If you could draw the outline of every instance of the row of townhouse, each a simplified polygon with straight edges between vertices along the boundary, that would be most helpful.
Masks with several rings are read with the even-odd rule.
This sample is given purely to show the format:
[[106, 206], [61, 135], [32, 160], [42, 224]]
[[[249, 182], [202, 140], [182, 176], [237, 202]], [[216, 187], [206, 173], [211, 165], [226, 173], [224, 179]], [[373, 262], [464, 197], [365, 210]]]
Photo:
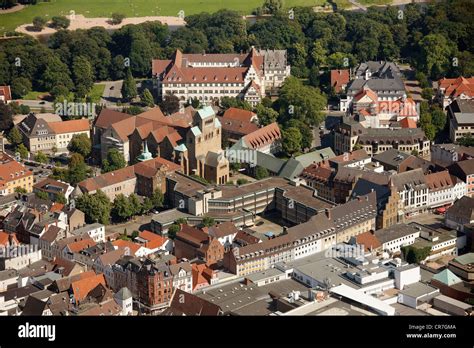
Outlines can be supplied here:
[[242, 247], [236, 246], [224, 255], [224, 266], [231, 272], [239, 276], [267, 270], [277, 263], [291, 261], [323, 251], [338, 243], [347, 242], [353, 236], [375, 229], [375, 222], [377, 213], [375, 191], [367, 195], [357, 198], [342, 205], [329, 209], [325, 213], [314, 216], [308, 221], [287, 229], [286, 233], [275, 238], [258, 243], [246, 245]]

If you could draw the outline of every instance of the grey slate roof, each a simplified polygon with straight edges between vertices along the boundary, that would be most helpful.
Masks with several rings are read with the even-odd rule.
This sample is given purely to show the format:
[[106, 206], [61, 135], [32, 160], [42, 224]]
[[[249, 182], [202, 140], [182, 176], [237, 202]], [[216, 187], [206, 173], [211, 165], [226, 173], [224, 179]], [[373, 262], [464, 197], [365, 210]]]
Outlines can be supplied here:
[[420, 168], [406, 172], [395, 174], [392, 178], [392, 182], [399, 192], [409, 189], [409, 188], [417, 190], [424, 189], [428, 188], [422, 168]]
[[450, 218], [455, 218], [464, 220], [473, 221], [474, 219], [474, 198], [469, 197], [467, 196], [463, 196], [454, 203], [446, 212], [446, 216]]

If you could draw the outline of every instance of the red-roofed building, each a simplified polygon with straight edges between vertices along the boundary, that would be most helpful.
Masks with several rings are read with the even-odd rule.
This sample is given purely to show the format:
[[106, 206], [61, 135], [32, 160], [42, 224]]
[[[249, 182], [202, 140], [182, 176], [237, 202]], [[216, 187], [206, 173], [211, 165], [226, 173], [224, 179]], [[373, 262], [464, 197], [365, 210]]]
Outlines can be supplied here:
[[465, 78], [461, 76], [457, 78], [444, 78], [438, 81], [438, 85], [437, 98], [441, 101], [444, 108], [451, 104], [455, 99], [474, 99], [474, 77]]
[[274, 122], [251, 133], [243, 137], [241, 140], [243, 147], [254, 149], [267, 154], [271, 153], [273, 154], [279, 152], [281, 149], [281, 143], [282, 135], [278, 124]]
[[12, 101], [12, 96], [10, 86], [0, 86], [0, 102], [7, 104]]
[[78, 280], [71, 283], [71, 290], [75, 303], [78, 304], [86, 300], [91, 291], [92, 291], [100, 285], [102, 285], [105, 289], [106, 285], [105, 278], [103, 274], [97, 274], [97, 275]]
[[197, 258], [204, 261], [209, 265], [214, 264], [223, 260], [224, 254], [224, 246], [220, 243], [218, 239], [197, 228], [185, 224], [181, 224], [181, 230], [176, 235], [174, 242], [175, 246], [174, 251], [175, 256], [179, 259], [185, 258], [191, 260]]
[[382, 245], [375, 235], [370, 231], [369, 232], [365, 232], [356, 236], [351, 237], [350, 241], [349, 243], [353, 244], [357, 244], [363, 246], [365, 251], [367, 252], [372, 251], [376, 251], [381, 250]]
[[346, 87], [350, 80], [350, 73], [348, 69], [342, 69], [344, 70], [337, 69], [339, 70], [331, 70], [330, 75], [330, 79], [331, 87], [333, 87], [336, 93], [340, 93], [344, 91]]
[[249, 110], [242, 109], [231, 107], [226, 110], [223, 115], [223, 118], [236, 120], [244, 122], [254, 122], [254, 123], [258, 122], [258, 119], [257, 114]]
[[201, 103], [209, 104], [223, 97], [241, 97], [253, 104], [258, 103], [265, 94], [265, 89], [279, 88], [286, 77], [290, 76], [290, 68], [287, 64], [286, 51], [278, 50], [262, 50], [258, 51], [252, 48], [248, 54], [184, 54], [178, 49], [170, 60], [152, 60], [152, 75], [156, 80], [157, 92], [160, 97], [170, 94], [176, 95], [183, 103], [192, 98], [198, 98]]
[[150, 160], [138, 163], [134, 165], [130, 166], [87, 179], [79, 183], [78, 186], [82, 192], [92, 194], [96, 192], [100, 189], [112, 200], [119, 194], [124, 194], [126, 197], [133, 193], [137, 193], [144, 196], [150, 196], [158, 187], [164, 194], [166, 191], [166, 175], [180, 169], [180, 165], [159, 157]]

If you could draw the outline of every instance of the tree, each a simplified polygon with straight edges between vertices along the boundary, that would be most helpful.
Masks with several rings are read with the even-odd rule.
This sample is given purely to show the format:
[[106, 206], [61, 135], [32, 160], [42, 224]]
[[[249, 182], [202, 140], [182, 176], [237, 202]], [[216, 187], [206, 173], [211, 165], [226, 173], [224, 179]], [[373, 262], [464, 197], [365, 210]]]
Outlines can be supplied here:
[[323, 67], [326, 63], [327, 51], [323, 46], [321, 42], [322, 41], [316, 41], [311, 52], [311, 56], [315, 65], [319, 67]]
[[75, 134], [72, 138], [68, 146], [68, 150], [71, 152], [79, 153], [81, 155], [85, 158], [86, 158], [90, 155], [92, 147], [91, 141], [89, 137], [85, 134]]
[[117, 220], [121, 221], [129, 219], [132, 215], [133, 215], [134, 211], [130, 203], [129, 199], [122, 194], [118, 194], [115, 198], [113, 202], [112, 210], [112, 214]]
[[431, 117], [433, 126], [435, 127], [438, 132], [443, 130], [445, 128], [447, 121], [447, 117], [441, 108], [437, 106], [433, 106], [431, 109]]
[[20, 132], [17, 127], [13, 127], [10, 131], [7, 136], [8, 141], [16, 148], [17, 146], [23, 142], [22, 136]]
[[16, 148], [16, 152], [18, 152], [19, 153], [21, 158], [23, 159], [27, 159], [28, 157], [28, 150], [23, 143]]
[[141, 98], [142, 104], [143, 102], [146, 106], [153, 107], [154, 107], [154, 99], [152, 93], [148, 90], [150, 89], [145, 88], [142, 93]]
[[157, 209], [163, 207], [164, 197], [164, 196], [160, 189], [155, 189], [151, 197], [151, 201], [154, 209]]
[[163, 99], [163, 100], [160, 104], [161, 109], [164, 114], [169, 115], [174, 113], [178, 111], [180, 106], [178, 97], [174, 95], [166, 95]]
[[137, 90], [136, 83], [132, 75], [130, 68], [128, 68], [124, 79], [121, 91], [122, 95], [123, 98], [127, 100], [131, 100], [135, 98], [138, 94]]
[[36, 197], [43, 200], [49, 200], [49, 197], [47, 192], [43, 191], [36, 191], [35, 194]]
[[262, 6], [262, 9], [264, 13], [268, 14], [272, 14], [274, 15], [281, 11], [283, 8], [283, 1], [281, 0], [265, 0]]
[[318, 125], [324, 118], [322, 111], [327, 106], [327, 99], [321, 94], [319, 90], [313, 87], [304, 85], [300, 80], [293, 77], [288, 77], [280, 90], [280, 95], [278, 100], [280, 117], [279, 120], [282, 124], [291, 119], [297, 119], [309, 125]]
[[434, 79], [438, 78], [445, 72], [449, 70], [450, 66], [450, 59], [452, 52], [452, 47], [444, 35], [440, 34], [428, 34], [419, 43], [421, 55], [420, 65], [429, 76]]
[[430, 101], [432, 100], [434, 93], [432, 88], [423, 88], [422, 93], [421, 95], [423, 99]]
[[232, 107], [247, 110], [252, 110], [252, 106], [246, 101], [243, 100], [239, 98], [231, 97], [224, 97], [219, 100], [220, 105], [223, 109], [227, 109]]
[[421, 248], [417, 248], [412, 246], [404, 246], [400, 248], [404, 257], [406, 261], [411, 264], [416, 263], [418, 264], [423, 261], [430, 255], [431, 251], [431, 247], [429, 246]]
[[263, 104], [259, 104], [255, 107], [254, 112], [257, 114], [259, 122], [260, 125], [265, 126], [272, 123], [277, 121], [278, 116], [278, 112], [273, 109], [269, 107], [265, 107]]
[[133, 193], [127, 198], [129, 199], [129, 203], [131, 207], [132, 211], [132, 216], [134, 216], [140, 214], [142, 210], [142, 205], [137, 195]]
[[[70, 72], [68, 66], [63, 62], [57, 56], [53, 56], [50, 60], [43, 74], [41, 83], [43, 88], [48, 91], [52, 91], [56, 89], [55, 93], [51, 93], [55, 96], [60, 94], [56, 91], [61, 91], [61, 96], [66, 97], [69, 93], [69, 92], [73, 87], [73, 83], [70, 77]], [[58, 89], [61, 85], [61, 89]]]
[[68, 164], [67, 177], [67, 181], [73, 186], [80, 182], [84, 180], [88, 177], [89, 170], [88, 166], [84, 163], [84, 157], [78, 153], [73, 153], [70, 159]]
[[16, 188], [15, 186], [14, 192], [17, 193], [22, 194], [26, 194], [27, 192], [27, 190], [25, 188], [18, 186]]
[[136, 239], [139, 235], [139, 231], [135, 230], [132, 232], [131, 238], [134, 239]]
[[102, 172], [104, 173], [113, 171], [119, 169], [124, 168], [127, 164], [123, 156], [117, 149], [113, 148], [107, 153], [106, 159], [103, 160], [102, 165]]
[[136, 105], [133, 105], [127, 108], [123, 108], [122, 111], [124, 113], [126, 113], [132, 115], [136, 115], [140, 114], [144, 112], [144, 109]]
[[283, 140], [282, 141], [282, 145], [284, 152], [288, 154], [288, 155], [292, 155], [295, 153], [300, 151], [302, 146], [302, 137], [301, 133], [299, 129], [295, 127], [290, 127], [285, 130], [282, 131]]
[[41, 31], [45, 26], [47, 22], [45, 18], [38, 16], [37, 16], [33, 18], [33, 28], [37, 31]]
[[63, 16], [54, 16], [53, 18], [52, 16], [51, 26], [56, 29], [64, 29], [68, 28], [70, 24], [70, 20], [67, 17]]
[[114, 25], [118, 25], [118, 24], [122, 23], [123, 19], [125, 19], [126, 16], [124, 14], [120, 13], [112, 13], [110, 22]]
[[301, 146], [302, 149], [308, 149], [312, 147], [313, 139], [313, 133], [311, 127], [305, 123], [297, 119], [290, 119], [287, 123], [286, 125], [285, 123], [286, 128], [293, 127], [298, 128], [300, 132], [302, 137]]
[[41, 151], [38, 151], [35, 156], [35, 161], [41, 163], [47, 163], [49, 160], [47, 156]]
[[148, 197], [145, 197], [142, 204], [142, 213], [146, 213], [150, 211], [154, 208], [152, 200]]
[[180, 225], [176, 224], [173, 224], [169, 227], [168, 232], [168, 237], [171, 239], [175, 239], [176, 235], [181, 229]]
[[77, 199], [76, 205], [78, 209], [85, 213], [86, 221], [88, 223], [93, 223], [98, 222], [104, 224], [109, 224], [110, 220], [111, 207], [111, 203], [108, 197], [99, 189], [96, 193], [90, 194], [86, 193], [79, 197]]
[[205, 227], [211, 227], [215, 225], [215, 221], [214, 218], [206, 216], [207, 217], [204, 217], [201, 224]]
[[10, 130], [9, 129], [13, 126], [13, 113], [12, 109], [9, 105], [4, 103], [0, 100], [0, 131]]
[[268, 170], [266, 168], [259, 166], [257, 166], [255, 172], [255, 177], [258, 181], [259, 180], [263, 179], [269, 176]]
[[11, 91], [14, 99], [15, 98], [19, 99], [21, 98], [30, 92], [32, 88], [32, 84], [30, 80], [24, 77], [18, 77], [13, 80], [11, 86]]
[[93, 69], [90, 62], [86, 57], [82, 56], [74, 57], [72, 68], [73, 75], [73, 79], [75, 86], [75, 90], [77, 95], [80, 99], [85, 97], [89, 92], [93, 86], [94, 82], [94, 76]]
[[58, 203], [64, 204], [68, 203], [67, 202], [66, 198], [62, 192], [58, 192], [60, 193], [56, 193], [54, 197], [54, 201]]
[[244, 178], [241, 178], [237, 179], [237, 185], [243, 185], [249, 182], [248, 181], [248, 180]]
[[457, 143], [462, 146], [474, 146], [474, 138], [470, 135], [472, 134], [468, 133], [466, 135], [460, 138], [458, 138]]

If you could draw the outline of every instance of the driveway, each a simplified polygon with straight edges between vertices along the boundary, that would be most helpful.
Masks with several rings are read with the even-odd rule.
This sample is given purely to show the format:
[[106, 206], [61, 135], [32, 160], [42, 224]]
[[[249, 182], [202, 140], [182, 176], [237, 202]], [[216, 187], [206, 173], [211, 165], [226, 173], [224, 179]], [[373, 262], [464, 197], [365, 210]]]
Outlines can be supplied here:
[[122, 83], [123, 85], [123, 80], [120, 80], [116, 81], [108, 81], [100, 82], [100, 84], [104, 84], [105, 86], [103, 94], [101, 100], [102, 103], [109, 104], [114, 104], [120, 101], [121, 97], [122, 97], [121, 93]]

